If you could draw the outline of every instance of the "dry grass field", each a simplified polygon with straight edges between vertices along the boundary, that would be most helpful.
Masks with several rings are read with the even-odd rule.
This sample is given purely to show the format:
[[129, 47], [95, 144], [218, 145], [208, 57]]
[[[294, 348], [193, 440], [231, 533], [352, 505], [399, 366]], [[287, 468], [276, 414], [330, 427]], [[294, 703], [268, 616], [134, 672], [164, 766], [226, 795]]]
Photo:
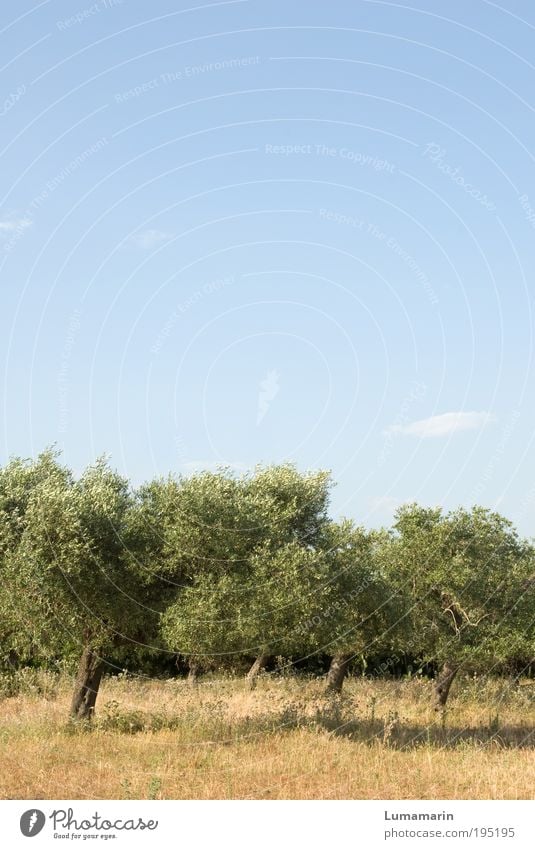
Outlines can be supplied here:
[[98, 714], [91, 729], [73, 728], [66, 722], [70, 681], [33, 673], [24, 694], [3, 698], [0, 702], [0, 797], [4, 799], [36, 798], [157, 799], [299, 799], [450, 798], [533, 799], [535, 784], [535, 687], [507, 681], [465, 680], [457, 685], [446, 717], [437, 716], [429, 706], [430, 682], [423, 680], [394, 681], [350, 679], [343, 697], [324, 697], [322, 680], [264, 676], [252, 693], [241, 679], [207, 678], [192, 687], [182, 680], [147, 680], [122, 677], [105, 680], [97, 704]]

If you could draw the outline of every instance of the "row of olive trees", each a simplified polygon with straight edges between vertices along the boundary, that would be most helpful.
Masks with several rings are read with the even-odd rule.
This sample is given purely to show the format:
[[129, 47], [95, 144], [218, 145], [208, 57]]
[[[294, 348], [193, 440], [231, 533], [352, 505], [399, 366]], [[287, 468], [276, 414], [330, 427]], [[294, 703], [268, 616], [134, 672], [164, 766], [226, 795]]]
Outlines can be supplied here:
[[405, 652], [441, 667], [435, 684], [437, 703], [443, 707], [458, 669], [483, 669], [520, 657], [529, 662], [534, 652], [533, 607], [533, 546], [520, 539], [507, 519], [478, 507], [447, 514], [413, 505], [400, 509], [393, 530], [368, 532], [349, 521], [333, 522], [327, 514], [331, 480], [326, 472], [300, 474], [292, 465], [264, 468], [238, 478], [224, 471], [155, 480], [137, 490], [101, 460], [76, 480], [52, 450], [32, 461], [12, 460], [0, 472], [0, 643], [3, 656], [51, 658], [80, 654], [71, 710], [73, 718], [92, 716], [106, 656], [126, 646], [189, 656], [191, 666], [247, 655], [257, 657], [248, 675], [251, 683], [273, 655], [296, 659], [323, 653], [332, 657], [327, 686], [340, 692], [352, 658], [380, 653], [396, 657]]

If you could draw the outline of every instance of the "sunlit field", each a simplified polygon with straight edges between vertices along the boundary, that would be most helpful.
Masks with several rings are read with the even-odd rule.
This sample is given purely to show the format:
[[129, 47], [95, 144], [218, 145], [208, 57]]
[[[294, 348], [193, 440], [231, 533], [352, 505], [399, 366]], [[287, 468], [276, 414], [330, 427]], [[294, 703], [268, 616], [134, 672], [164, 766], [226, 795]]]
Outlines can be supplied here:
[[535, 785], [535, 685], [509, 680], [466, 679], [458, 681], [445, 716], [435, 713], [430, 704], [430, 681], [422, 679], [395, 681], [349, 678], [342, 696], [324, 696], [324, 680], [263, 675], [252, 692], [242, 679], [206, 677], [193, 686], [182, 680], [148, 680], [125, 677], [104, 679], [92, 725], [69, 725], [67, 719], [72, 681], [45, 673], [28, 672], [15, 696], [5, 690], [0, 702], [0, 794], [1, 798], [194, 799], [287, 799], [462, 798], [531, 799]]

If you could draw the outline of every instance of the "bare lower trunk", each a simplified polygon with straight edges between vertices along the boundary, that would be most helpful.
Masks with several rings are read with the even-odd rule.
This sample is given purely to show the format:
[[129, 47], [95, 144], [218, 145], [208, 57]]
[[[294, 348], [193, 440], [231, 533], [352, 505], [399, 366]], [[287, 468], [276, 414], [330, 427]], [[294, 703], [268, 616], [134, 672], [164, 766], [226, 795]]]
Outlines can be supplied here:
[[103, 672], [103, 661], [98, 651], [86, 645], [80, 659], [71, 705], [70, 714], [73, 719], [91, 719], [94, 713], [96, 700]]
[[188, 663], [188, 670], [189, 668], [187, 679], [188, 684], [192, 686], [198, 683], [198, 680], [201, 669], [199, 664], [195, 659], [190, 659]]
[[344, 680], [346, 676], [351, 655], [345, 654], [334, 655], [332, 659], [327, 676], [327, 692], [341, 693]]
[[436, 678], [434, 689], [434, 704], [435, 710], [443, 710], [446, 705], [452, 683], [458, 671], [458, 667], [448, 661], [446, 661]]
[[248, 672], [246, 678], [250, 688], [252, 689], [256, 686], [256, 682], [260, 672], [264, 670], [271, 656], [264, 654], [260, 654], [255, 660]]

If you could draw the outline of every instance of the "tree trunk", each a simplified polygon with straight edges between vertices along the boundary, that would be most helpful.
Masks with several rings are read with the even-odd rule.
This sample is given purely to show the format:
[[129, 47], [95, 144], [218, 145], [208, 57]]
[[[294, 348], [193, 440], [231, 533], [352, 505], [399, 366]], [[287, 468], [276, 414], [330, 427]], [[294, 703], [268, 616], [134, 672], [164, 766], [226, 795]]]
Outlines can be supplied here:
[[192, 686], [198, 683], [198, 680], [200, 672], [200, 666], [198, 662], [194, 659], [190, 658], [188, 662], [188, 670], [187, 680], [188, 684]]
[[266, 654], [259, 654], [253, 663], [247, 674], [246, 679], [249, 685], [250, 689], [254, 689], [259, 673], [264, 670], [270, 658], [270, 656]]
[[446, 661], [436, 678], [434, 689], [434, 704], [435, 710], [444, 710], [446, 705], [452, 683], [458, 671], [458, 667], [448, 661]]
[[9, 651], [8, 658], [8, 665], [14, 669], [18, 668], [19, 664], [19, 657], [16, 651], [12, 649]]
[[86, 645], [82, 654], [79, 665], [71, 705], [70, 714], [73, 719], [91, 719], [94, 713], [95, 705], [103, 671], [103, 661], [98, 651]]
[[347, 654], [335, 655], [332, 659], [327, 676], [327, 692], [340, 693], [342, 690], [343, 683], [346, 676], [351, 655]]

